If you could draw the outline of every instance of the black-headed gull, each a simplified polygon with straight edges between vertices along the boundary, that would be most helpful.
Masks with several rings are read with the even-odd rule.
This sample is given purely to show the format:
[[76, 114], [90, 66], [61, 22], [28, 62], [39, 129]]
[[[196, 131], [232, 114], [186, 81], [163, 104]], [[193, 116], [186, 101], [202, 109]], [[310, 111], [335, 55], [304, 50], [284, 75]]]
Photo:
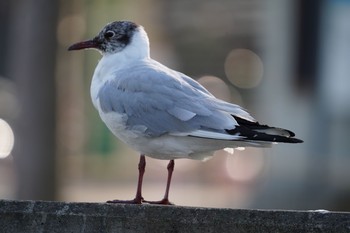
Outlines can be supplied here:
[[[103, 56], [96, 67], [91, 84], [91, 96], [93, 104], [98, 111], [101, 118], [114, 135], [134, 149], [141, 153], [139, 165], [139, 178], [137, 191], [135, 199], [128, 201], [113, 200], [108, 203], [129, 203], [140, 204], [144, 202], [158, 204], [171, 204], [168, 199], [169, 190], [175, 159], [184, 158], [199, 160], [203, 160], [213, 155], [216, 150], [249, 146], [256, 147], [267, 147], [274, 143], [280, 142], [289, 143], [301, 143], [301, 140], [294, 138], [294, 133], [288, 130], [259, 124], [251, 115], [239, 106], [217, 99], [200, 84], [184, 74], [164, 66], [150, 57], [149, 39], [143, 27], [132, 22], [126, 21], [118, 21], [107, 24], [98, 35], [92, 39], [71, 45], [68, 50], [97, 49]], [[145, 155], [157, 159], [170, 160], [168, 167], [168, 177], [165, 195], [161, 201], [153, 202], [145, 201], [142, 196], [142, 182], [146, 164]]]

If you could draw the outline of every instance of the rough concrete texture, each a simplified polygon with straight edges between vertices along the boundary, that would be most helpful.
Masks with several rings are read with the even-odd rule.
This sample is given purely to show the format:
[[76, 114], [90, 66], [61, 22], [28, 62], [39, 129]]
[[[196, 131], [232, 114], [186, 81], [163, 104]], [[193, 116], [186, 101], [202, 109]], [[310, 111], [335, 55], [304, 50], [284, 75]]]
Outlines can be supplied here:
[[265, 210], [220, 209], [210, 208], [200, 208], [176, 206], [136, 205], [93, 203], [75, 203], [32, 201], [20, 201], [0, 200], [0, 233], [43, 233], [47, 232], [52, 233], [56, 232], [63, 233], [87, 233], [94, 232], [98, 233], [113, 232], [189, 232], [261, 232], [332, 232], [350, 232], [350, 213], [342, 212], [310, 211], [287, 211]]

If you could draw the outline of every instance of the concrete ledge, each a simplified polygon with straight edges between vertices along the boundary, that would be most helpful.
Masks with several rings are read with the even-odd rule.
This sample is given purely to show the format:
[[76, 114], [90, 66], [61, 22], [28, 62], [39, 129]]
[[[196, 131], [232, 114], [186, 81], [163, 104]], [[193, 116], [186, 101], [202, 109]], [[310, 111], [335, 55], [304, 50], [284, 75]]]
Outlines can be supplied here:
[[84, 233], [97, 232], [95, 233], [116, 232], [228, 232], [309, 232], [350, 232], [350, 213], [342, 212], [310, 211], [290, 211], [223, 209], [174, 206], [136, 205], [93, 203], [75, 203], [32, 201], [20, 201], [0, 200], [0, 233], [30, 233], [35, 232]]

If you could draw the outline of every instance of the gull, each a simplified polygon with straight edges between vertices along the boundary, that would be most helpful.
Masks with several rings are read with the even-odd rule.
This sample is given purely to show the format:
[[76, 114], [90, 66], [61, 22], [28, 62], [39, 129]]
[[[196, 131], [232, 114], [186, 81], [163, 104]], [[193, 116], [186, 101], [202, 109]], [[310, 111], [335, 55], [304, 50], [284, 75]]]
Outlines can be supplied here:
[[[102, 120], [113, 134], [122, 141], [140, 153], [138, 185], [135, 198], [131, 200], [112, 200], [107, 203], [121, 203], [140, 204], [145, 203], [171, 205], [169, 198], [169, 191], [174, 165], [174, 160], [184, 158], [198, 160], [204, 160], [210, 158], [216, 150], [227, 148], [258, 147], [269, 147], [273, 144], [280, 142], [285, 143], [302, 143], [300, 139], [294, 138], [295, 134], [288, 130], [261, 124], [252, 117], [246, 110], [239, 106], [216, 98], [198, 82], [183, 73], [171, 69], [154, 60], [150, 56], [149, 40], [147, 34], [142, 26], [130, 21], [116, 21], [108, 24], [92, 39], [76, 43], [70, 46], [67, 50], [96, 49], [103, 55], [98, 63], [92, 78], [90, 92], [93, 105], [97, 110]], [[146, 163], [145, 156], [163, 160], [171, 160], [167, 166], [168, 174], [165, 195], [160, 201], [145, 201], [142, 195], [142, 184]]]

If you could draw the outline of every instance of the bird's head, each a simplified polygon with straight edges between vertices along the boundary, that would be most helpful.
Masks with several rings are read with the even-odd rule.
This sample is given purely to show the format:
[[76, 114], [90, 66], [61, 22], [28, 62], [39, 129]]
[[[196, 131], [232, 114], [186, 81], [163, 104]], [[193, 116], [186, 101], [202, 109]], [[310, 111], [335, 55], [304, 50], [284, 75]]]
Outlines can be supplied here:
[[106, 25], [99, 33], [99, 34], [92, 39], [76, 43], [72, 45], [68, 48], [69, 51], [73, 50], [90, 49], [95, 49], [104, 54], [102, 55], [119, 53], [128, 47], [139, 47], [139, 49], [145, 48], [147, 50], [149, 49], [148, 38], [142, 26], [138, 25], [135, 23], [128, 21], [116, 21]]

